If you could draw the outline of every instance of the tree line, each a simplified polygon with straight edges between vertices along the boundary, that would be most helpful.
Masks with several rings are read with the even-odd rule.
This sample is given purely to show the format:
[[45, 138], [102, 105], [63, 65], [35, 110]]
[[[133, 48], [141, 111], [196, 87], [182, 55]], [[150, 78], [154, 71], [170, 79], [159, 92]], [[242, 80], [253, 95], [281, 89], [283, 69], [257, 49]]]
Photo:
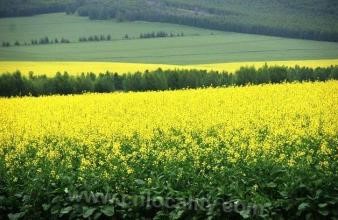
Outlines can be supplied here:
[[183, 32], [179, 33], [175, 33], [171, 32], [170, 33], [163, 31], [160, 31], [156, 32], [151, 32], [145, 33], [141, 33], [139, 37], [140, 39], [153, 38], [158, 38], [175, 37], [183, 37], [184, 35], [184, 33]]
[[[63, 37], [60, 39], [56, 38], [52, 39], [46, 36], [44, 37], [39, 38], [41, 39], [34, 39], [30, 41], [30, 44], [26, 42], [22, 43], [18, 42], [20, 41], [15, 41], [13, 45], [10, 42], [6, 41], [2, 42], [2, 47], [18, 46], [25, 45], [25, 46], [30, 45], [37, 45], [52, 44], [56, 44], [60, 43], [62, 44], [67, 43], [71, 43], [71, 41]], [[170, 33], [163, 31], [157, 31], [159, 32], [154, 32], [142, 33], [139, 35], [139, 39], [153, 38], [157, 38], [174, 37], [184, 36], [183, 32], [179, 33], [175, 33], [171, 32]], [[78, 42], [86, 42], [105, 41], [110, 41], [112, 40], [112, 36], [110, 34], [106, 35], [103, 34], [99, 35], [93, 35], [86, 37], [79, 37]], [[131, 39], [128, 34], [126, 34], [121, 38], [124, 39]]]
[[31, 40], [31, 45], [45, 44], [49, 44], [66, 43], [70, 43], [70, 40], [67, 39], [63, 37], [60, 39], [56, 38], [53, 40], [54, 39], [49, 39], [46, 35], [46, 37], [41, 38], [38, 40]]
[[154, 71], [150, 71], [121, 74], [110, 72], [97, 74], [91, 73], [83, 73], [79, 75], [71, 75], [67, 73], [57, 73], [52, 78], [45, 75], [35, 75], [31, 73], [26, 76], [22, 74], [18, 71], [13, 73], [5, 73], [0, 75], [0, 96], [10, 97], [13, 96], [25, 96], [30, 95], [34, 96], [58, 94], [79, 94], [87, 92], [95, 92], [99, 93], [119, 91], [145, 91], [174, 90], [188, 88], [215, 87], [228, 86], [241, 86], [251, 84], [279, 83], [283, 82], [306, 81], [315, 81], [338, 80], [338, 66], [332, 66], [325, 68], [313, 68], [294, 66], [296, 67], [274, 66], [265, 66], [257, 69], [254, 67], [242, 67], [234, 73], [212, 71], [208, 72], [204, 70], [166, 70], [158, 69]]
[[[39, 39], [32, 39], [30, 42], [30, 44], [26, 42], [20, 43], [20, 42], [16, 40], [13, 45], [13, 46], [17, 46], [26, 45], [24, 46], [31, 45], [40, 45], [51, 44], [55, 44], [62, 43], [60, 44], [70, 43], [70, 40], [67, 39], [63, 37], [61, 39], [55, 38], [56, 39], [51, 39], [46, 36]], [[10, 42], [6, 41], [2, 42], [2, 44], [3, 47], [8, 47], [12, 46]]]
[[105, 36], [106, 35], [100, 34], [102, 35], [95, 35], [87, 37], [81, 37], [79, 38], [79, 42], [95, 41], [111, 41], [112, 39], [111, 35], [109, 34]]
[[40, 14], [52, 13], [57, 12], [63, 12], [67, 9], [70, 4], [75, 5], [77, 1], [78, 0], [60, 0], [56, 1], [36, 0], [14, 0], [16, 1], [10, 0], [0, 0], [0, 17], [7, 17], [26, 16], [30, 16]]

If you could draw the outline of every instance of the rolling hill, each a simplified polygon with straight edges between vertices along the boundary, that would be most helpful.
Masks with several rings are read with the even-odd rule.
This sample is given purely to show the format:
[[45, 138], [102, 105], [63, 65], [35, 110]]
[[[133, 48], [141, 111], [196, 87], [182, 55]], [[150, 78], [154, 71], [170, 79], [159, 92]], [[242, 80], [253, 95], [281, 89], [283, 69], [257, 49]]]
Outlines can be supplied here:
[[229, 31], [299, 38], [329, 41], [338, 41], [338, 2], [334, 0], [297, 0], [293, 1], [285, 0], [257, 0], [253, 1], [245, 0], [60, 0], [62, 1], [50, 0], [45, 1], [39, 0], [0, 0], [0, 17], [15, 16], [24, 16], [44, 13], [57, 12], [61, 12], [74, 13], [94, 19], [108, 19], [115, 18], [119, 20], [126, 20], [131, 21], [138, 20], [175, 23], [225, 31]]
[[[0, 47], [0, 60], [5, 61], [13, 60], [18, 61], [96, 61], [173, 64], [199, 64], [246, 61], [304, 60], [327, 59], [333, 59], [338, 58], [338, 43], [294, 39], [228, 32], [223, 32], [172, 24], [148, 22], [119, 22], [111, 20], [95, 21], [81, 17], [58, 13], [29, 17], [0, 19], [0, 41], [20, 42], [21, 46]], [[157, 31], [184, 33], [184, 36], [159, 38], [139, 39], [140, 34], [147, 32], [155, 32]], [[30, 45], [31, 39], [38, 39], [46, 36], [51, 39], [58, 38], [67, 38], [72, 43], [62, 44]], [[98, 34], [111, 34], [111, 41], [87, 42], [79, 42], [78, 38], [83, 36], [87, 37]], [[123, 39], [127, 33], [129, 39]]]

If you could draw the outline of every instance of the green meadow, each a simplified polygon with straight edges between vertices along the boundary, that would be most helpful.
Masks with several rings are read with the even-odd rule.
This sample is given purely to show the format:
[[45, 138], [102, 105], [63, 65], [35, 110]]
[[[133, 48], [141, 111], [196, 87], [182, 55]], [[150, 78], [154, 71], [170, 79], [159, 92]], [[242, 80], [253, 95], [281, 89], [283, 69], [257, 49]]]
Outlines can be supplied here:
[[[114, 20], [94, 21], [87, 18], [59, 13], [29, 17], [5, 18], [0, 19], [0, 42], [10, 42], [13, 46], [0, 48], [0, 61], [101, 61], [177, 64], [196, 64], [244, 61], [302, 60], [330, 59], [338, 58], [338, 43], [285, 38], [217, 31], [172, 24], [140, 21], [132, 22], [118, 22]], [[32, 39], [38, 40], [43, 37], [53, 38], [67, 38], [72, 43], [64, 44], [30, 45]], [[185, 36], [160, 38], [139, 39], [140, 34], [161, 31], [169, 33], [184, 33]], [[87, 42], [78, 42], [79, 37], [87, 37], [100, 34], [105, 35], [111, 35], [111, 41]], [[18, 41], [22, 44], [26, 43], [28, 45], [14, 46], [14, 41]], [[123, 38], [128, 34], [128, 39]]]

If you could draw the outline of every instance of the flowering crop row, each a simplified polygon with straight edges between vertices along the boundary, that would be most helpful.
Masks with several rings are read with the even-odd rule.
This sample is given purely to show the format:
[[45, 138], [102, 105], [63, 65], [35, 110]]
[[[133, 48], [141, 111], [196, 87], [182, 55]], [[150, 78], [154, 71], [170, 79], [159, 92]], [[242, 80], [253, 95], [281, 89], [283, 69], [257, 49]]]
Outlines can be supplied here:
[[[209, 205], [203, 210], [191, 212], [188, 207], [175, 203], [175, 198], [182, 197], [202, 198], [226, 201], [242, 201], [263, 206], [263, 211], [258, 216], [306, 217], [305, 215], [315, 218], [336, 215], [337, 197], [338, 95], [338, 81], [287, 84], [156, 92], [124, 93], [14, 98], [0, 98], [0, 189], [1, 199], [0, 214], [9, 213], [11, 217], [41, 217], [48, 218], [52, 216], [78, 218], [111, 216], [134, 219], [143, 216], [177, 218], [198, 218], [247, 217], [254, 214], [251, 209], [228, 213]], [[66, 200], [66, 194], [81, 191], [105, 192], [110, 191], [120, 195], [139, 196], [148, 192], [160, 198], [174, 197], [174, 206], [167, 208], [160, 202], [161, 206], [145, 206], [128, 203], [116, 203], [111, 199], [108, 205], [82, 201]]]

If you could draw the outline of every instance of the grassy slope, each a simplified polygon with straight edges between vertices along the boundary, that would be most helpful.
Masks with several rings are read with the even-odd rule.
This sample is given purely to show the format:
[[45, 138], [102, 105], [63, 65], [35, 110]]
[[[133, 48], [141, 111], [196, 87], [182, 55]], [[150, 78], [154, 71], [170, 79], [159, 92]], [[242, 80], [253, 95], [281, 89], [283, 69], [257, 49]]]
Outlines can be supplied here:
[[[243, 61], [293, 60], [322, 59], [338, 58], [338, 43], [321, 42], [304, 40], [299, 40], [265, 36], [213, 31], [209, 30], [177, 25], [157, 23], [137, 22], [129, 22], [119, 23], [111, 21], [91, 21], [85, 18], [60, 14], [50, 14], [24, 18], [12, 18], [0, 19], [0, 42], [11, 40], [28, 41], [45, 36], [50, 38], [59, 37], [64, 37], [73, 41], [77, 41], [78, 37], [99, 34], [111, 34], [115, 41], [107, 42], [76, 43], [68, 44], [11, 47], [7, 48], [0, 47], [0, 60], [53, 61], [111, 61], [172, 64], [198, 64]], [[136, 37], [141, 33], [161, 30], [171, 32], [184, 32], [186, 36], [174, 38], [152, 39], [119, 40], [127, 33], [130, 37]]]
[[154, 22], [152, 23], [139, 21], [137, 22], [125, 22], [121, 23], [110, 20], [97, 20], [93, 21], [83, 17], [68, 15], [61, 13], [54, 13], [52, 14], [46, 14], [29, 17], [5, 18], [0, 19], [0, 41], [8, 41], [13, 43], [17, 40], [21, 42], [25, 41], [29, 44], [32, 39], [39, 39], [42, 37], [47, 36], [51, 39], [63, 37], [72, 41], [78, 41], [79, 37], [87, 37], [93, 35], [108, 34], [112, 35], [112, 39], [122, 39], [126, 33], [131, 37], [139, 37], [140, 33], [144, 33], [156, 31], [162, 31], [179, 33], [183, 32], [188, 35], [195, 35], [197, 34], [206, 35], [216, 31], [213, 31], [180, 25], [159, 23]]
[[0, 16], [30, 15], [40, 13], [45, 13], [53, 11], [75, 11], [84, 16], [89, 16], [94, 19], [108, 19], [112, 17], [127, 20], [141, 20], [169, 22], [194, 26], [247, 33], [258, 33], [279, 36], [290, 36], [298, 38], [317, 39], [332, 41], [338, 41], [338, 6], [337, 1], [333, 0], [255, 0], [251, 1], [245, 0], [80, 0], [0, 0]]

